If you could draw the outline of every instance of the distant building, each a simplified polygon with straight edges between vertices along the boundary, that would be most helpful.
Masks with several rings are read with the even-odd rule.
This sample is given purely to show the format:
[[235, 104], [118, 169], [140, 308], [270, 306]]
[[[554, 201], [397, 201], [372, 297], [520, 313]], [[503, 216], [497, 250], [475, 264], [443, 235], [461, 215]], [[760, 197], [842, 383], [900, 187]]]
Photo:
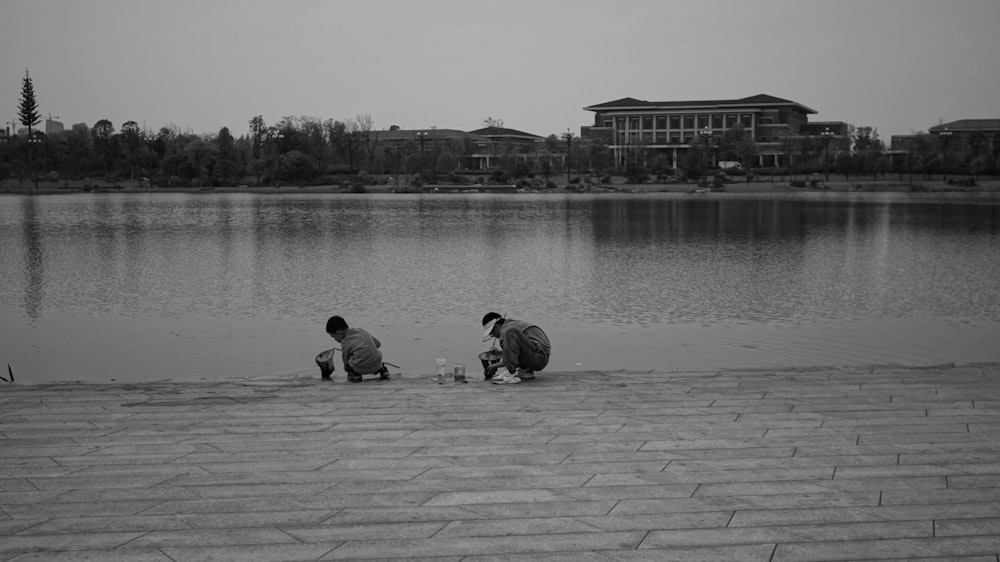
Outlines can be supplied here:
[[[740, 124], [757, 146], [756, 166], [786, 166], [795, 153], [793, 146], [804, 138], [821, 139], [841, 147], [849, 146], [847, 123], [833, 121], [809, 123], [808, 116], [817, 112], [802, 104], [765, 94], [732, 100], [659, 101], [654, 102], [625, 98], [582, 108], [594, 112], [594, 125], [581, 128], [581, 138], [602, 142], [609, 147], [617, 164], [625, 162], [630, 152], [640, 147], [649, 152], [665, 154], [675, 169], [682, 155], [698, 142], [714, 143], [728, 130]], [[822, 136], [828, 131], [831, 137]]]
[[519, 153], [534, 152], [535, 144], [545, 139], [539, 136], [513, 129], [492, 127], [465, 132], [460, 130], [431, 128], [427, 129], [394, 129], [378, 132], [379, 139], [389, 151], [399, 153], [403, 163], [402, 170], [406, 170], [405, 161], [419, 153], [437, 151], [447, 144], [453, 151], [462, 155], [460, 167], [467, 170], [486, 170], [495, 167], [503, 153], [512, 147]]
[[904, 159], [908, 156], [967, 151], [973, 158], [995, 154], [1000, 150], [1000, 119], [963, 119], [929, 127], [928, 132], [905, 135], [892, 135], [891, 140], [891, 149], [886, 153], [894, 159]]
[[64, 126], [62, 122], [51, 119], [46, 119], [44, 125], [44, 131], [46, 135], [50, 135], [62, 132], [64, 131]]
[[938, 135], [945, 131], [949, 131], [956, 135], [967, 137], [975, 135], [991, 136], [1000, 133], [1000, 119], [963, 119], [947, 123], [940, 124], [929, 128], [929, 133]]
[[891, 147], [893, 152], [905, 153], [917, 149], [918, 145], [952, 143], [956, 146], [964, 145], [975, 146], [992, 146], [1000, 142], [1000, 119], [964, 119], [937, 125], [929, 128], [927, 133], [920, 133], [905, 135], [892, 135], [891, 140]]

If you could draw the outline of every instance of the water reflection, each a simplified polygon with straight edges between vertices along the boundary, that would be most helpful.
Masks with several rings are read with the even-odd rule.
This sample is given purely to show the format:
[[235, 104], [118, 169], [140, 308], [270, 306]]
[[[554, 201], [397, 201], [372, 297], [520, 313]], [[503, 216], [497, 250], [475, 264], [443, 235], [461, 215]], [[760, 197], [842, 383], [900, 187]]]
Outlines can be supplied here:
[[[554, 369], [604, 361], [616, 368], [644, 368], [666, 351], [679, 358], [674, 341], [690, 341], [690, 363], [712, 367], [730, 361], [747, 364], [746, 349], [761, 350], [757, 362], [785, 355], [797, 361], [828, 363], [833, 356], [869, 361], [919, 357], [893, 334], [859, 337], [862, 322], [930, 323], [926, 331], [907, 337], [930, 338], [957, 325], [991, 329], [1000, 321], [1000, 264], [994, 257], [1000, 226], [997, 200], [833, 196], [781, 197], [460, 195], [335, 196], [143, 195], [0, 197], [3, 278], [0, 301], [4, 330], [24, 339], [28, 361], [53, 345], [93, 347], [109, 357], [138, 350], [147, 355], [161, 354], [176, 370], [289, 369], [325, 341], [318, 327], [329, 314], [340, 313], [381, 334], [406, 360], [474, 352], [480, 342], [468, 340], [484, 310], [498, 309], [545, 323], [555, 335]], [[80, 317], [74, 332], [56, 326], [54, 311]]]
[[24, 262], [23, 269], [26, 275], [25, 290], [25, 312], [29, 318], [36, 319], [42, 314], [45, 285], [45, 252], [37, 210], [36, 200], [32, 198], [25, 198], [22, 203], [24, 251]]

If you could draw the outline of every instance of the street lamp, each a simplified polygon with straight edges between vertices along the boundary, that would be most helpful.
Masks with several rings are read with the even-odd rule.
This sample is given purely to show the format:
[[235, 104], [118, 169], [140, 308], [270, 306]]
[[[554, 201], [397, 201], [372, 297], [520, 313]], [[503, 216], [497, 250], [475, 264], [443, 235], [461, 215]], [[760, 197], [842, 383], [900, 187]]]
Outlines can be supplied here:
[[[709, 149], [710, 144], [714, 134], [713, 131], [706, 126], [706, 127], [699, 131], [699, 135], [702, 139], [704, 143], [704, 152], [707, 156]], [[709, 165], [711, 165], [711, 161], [709, 161]], [[705, 166], [706, 170], [709, 166]]]
[[571, 182], [571, 166], [570, 162], [571, 154], [572, 142], [573, 134], [568, 127], [567, 130], [563, 137], [566, 141], [566, 154], [564, 168], [565, 166], [567, 183]]
[[282, 132], [273, 130], [268, 136], [274, 149], [274, 155], [272, 165], [272, 169], [271, 180], [272, 186], [280, 187], [280, 184], [277, 179], [278, 169], [278, 163], [281, 153], [280, 141], [286, 137]]
[[948, 128], [944, 128], [944, 130], [940, 131], [938, 136], [941, 138], [943, 145], [942, 165], [943, 171], [943, 180], [947, 182], [948, 162], [948, 150], [952, 134], [953, 134]]
[[825, 183], [829, 183], [829, 173], [828, 169], [829, 165], [829, 148], [830, 142], [835, 135], [836, 134], [827, 127], [821, 134], [825, 144], [824, 151], [824, 165]]

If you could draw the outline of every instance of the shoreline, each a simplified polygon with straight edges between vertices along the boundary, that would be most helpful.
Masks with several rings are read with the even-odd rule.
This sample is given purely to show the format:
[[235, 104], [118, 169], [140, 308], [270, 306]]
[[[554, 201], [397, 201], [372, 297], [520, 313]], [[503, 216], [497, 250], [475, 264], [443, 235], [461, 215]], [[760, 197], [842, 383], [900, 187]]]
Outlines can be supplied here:
[[[935, 364], [884, 364], [805, 366], [788, 366], [678, 370], [666, 371], [655, 369], [623, 369], [619, 370], [589, 369], [539, 372], [537, 377], [560, 381], [575, 377], [583, 377], [598, 373], [608, 377], [651, 376], [674, 377], [778, 374], [805, 374], [823, 372], [875, 373], [882, 371], [903, 371], [920, 372], [953, 369], [1000, 369], [1000, 362], [986, 361], [976, 361], [964, 362], [955, 361]], [[51, 390], [55, 387], [81, 388], [86, 387], [126, 387], [136, 389], [151, 387], [177, 385], [196, 387], [213, 387], [230, 385], [272, 387], [314, 385], [324, 386], [335, 385], [349, 386], [345, 375], [339, 371], [329, 380], [321, 380], [318, 374], [309, 369], [308, 373], [277, 374], [258, 376], [225, 376], [209, 379], [203, 377], [195, 379], [173, 378], [139, 381], [109, 379], [105, 381], [92, 381], [79, 379], [0, 382], [0, 395], [5, 389], [18, 388]], [[371, 383], [390, 384], [394, 381], [437, 383], [436, 372], [391, 372], [392, 378], [387, 381], [381, 381], [376, 377], [364, 378], [363, 387], [370, 387]], [[467, 374], [467, 383], [485, 383], [479, 372]], [[446, 378], [446, 386], [456, 386], [449, 374]], [[532, 386], [529, 381], [525, 386]]]
[[747, 183], [737, 181], [726, 184], [724, 188], [704, 188], [695, 183], [655, 183], [633, 184], [616, 182], [577, 189], [566, 189], [565, 185], [550, 189], [529, 189], [519, 190], [513, 185], [485, 185], [429, 184], [419, 189], [393, 185], [368, 185], [363, 193], [354, 193], [351, 189], [335, 185], [301, 186], [173, 187], [144, 188], [127, 181], [118, 186], [84, 187], [84, 183], [74, 182], [68, 185], [53, 186], [52, 182], [42, 182], [36, 191], [32, 182], [19, 182], [10, 179], [0, 182], [0, 195], [41, 195], [87, 193], [163, 193], [208, 194], [233, 193], [264, 194], [398, 194], [539, 193], [565, 194], [600, 193], [697, 193], [701, 194], [730, 193], [742, 194], [759, 193], [813, 193], [836, 192], [865, 193], [966, 193], [971, 194], [1000, 193], [1000, 178], [979, 179], [976, 186], [951, 185], [940, 179], [922, 180], [903, 180], [893, 179], [877, 180], [865, 179], [830, 181], [823, 187], [792, 187], [787, 178], [773, 182], [760, 179]]

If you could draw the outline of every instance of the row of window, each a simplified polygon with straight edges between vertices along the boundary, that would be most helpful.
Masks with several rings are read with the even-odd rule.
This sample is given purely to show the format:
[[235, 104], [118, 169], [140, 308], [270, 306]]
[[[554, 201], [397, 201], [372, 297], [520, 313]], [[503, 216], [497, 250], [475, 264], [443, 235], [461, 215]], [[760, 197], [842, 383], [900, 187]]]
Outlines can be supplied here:
[[[682, 144], [689, 145], [705, 142], [714, 145], [718, 143], [723, 131], [717, 130], [712, 132], [712, 137], [706, 138], [701, 136], [700, 132], [690, 131], [672, 131], [668, 132], [660, 131], [620, 131], [615, 140], [612, 144], [621, 145], [662, 145], [671, 144], [678, 145]], [[769, 137], [761, 135], [756, 138], [756, 142], [771, 142], [778, 141], [779, 137]]]
[[[739, 123], [748, 128], [753, 127], [753, 115], [748, 113], [742, 114], [699, 114], [677, 115], [656, 115], [620, 117], [603, 122], [605, 127], [613, 127], [618, 130], [679, 131], [683, 130], [720, 129], [729, 129]], [[771, 124], [772, 117], [761, 117], [758, 124]]]

